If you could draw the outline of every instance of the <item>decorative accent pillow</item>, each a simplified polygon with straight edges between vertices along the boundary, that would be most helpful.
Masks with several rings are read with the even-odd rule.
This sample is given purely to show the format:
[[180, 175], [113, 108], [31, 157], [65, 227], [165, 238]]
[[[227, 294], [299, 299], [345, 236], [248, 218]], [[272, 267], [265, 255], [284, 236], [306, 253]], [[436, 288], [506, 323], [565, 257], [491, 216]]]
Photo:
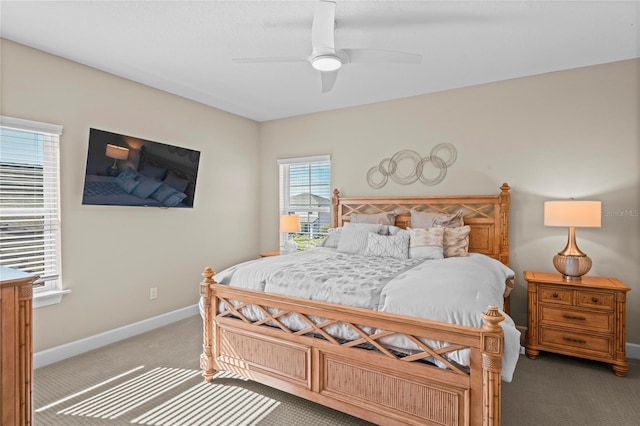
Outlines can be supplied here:
[[142, 174], [150, 178], [158, 179], [159, 180], [163, 180], [166, 174], [167, 170], [164, 168], [155, 166], [149, 163], [145, 163], [141, 171]]
[[121, 188], [128, 193], [132, 193], [135, 189], [140, 183], [140, 181], [131, 178], [124, 180], [120, 181], [116, 181], [116, 184]]
[[127, 167], [126, 169], [121, 172], [120, 173], [114, 180], [115, 183], [119, 185], [125, 181], [132, 179], [135, 180], [139, 177], [139, 173], [130, 167]]
[[449, 227], [459, 227], [464, 226], [463, 217], [463, 211], [461, 210], [456, 213], [450, 214], [431, 212], [421, 212], [413, 209], [410, 211], [411, 215], [411, 228]]
[[444, 242], [443, 246], [444, 250], [444, 257], [456, 257], [467, 256], [468, 254], [470, 226], [466, 226], [451, 228], [444, 228]]
[[344, 226], [339, 239], [337, 247], [337, 251], [352, 254], [364, 255], [366, 251], [367, 247], [368, 234], [371, 232], [378, 234], [380, 234], [383, 225], [371, 224], [354, 224], [347, 222]]
[[141, 198], [147, 198], [153, 194], [162, 184], [161, 182], [155, 179], [141, 177], [138, 184], [135, 188], [132, 193], [137, 196]]
[[391, 257], [403, 260], [409, 258], [409, 233], [406, 231], [393, 236], [385, 236], [374, 233], [369, 233], [367, 243], [367, 248], [365, 254], [367, 256]]
[[321, 244], [321, 247], [336, 248], [337, 248], [340, 236], [343, 228], [330, 228], [328, 231], [327, 237], [325, 238]]
[[441, 259], [444, 257], [443, 246], [445, 228], [439, 227], [433, 227], [431, 228], [421, 228], [417, 229], [409, 228], [410, 237], [409, 252], [409, 258]]
[[388, 226], [388, 235], [396, 235], [399, 233], [404, 231], [405, 230], [395, 225], [392, 225]]
[[175, 207], [179, 205], [187, 196], [186, 194], [178, 192], [175, 193], [171, 195], [163, 201], [163, 204], [168, 207]]
[[396, 214], [392, 212], [382, 212], [384, 213], [368, 214], [360, 214], [354, 213], [350, 215], [350, 223], [363, 223], [372, 224], [395, 225], [395, 220]]
[[170, 196], [178, 192], [176, 189], [163, 183], [162, 182], [160, 186], [151, 196], [151, 197], [161, 202], [163, 202]]
[[176, 174], [170, 171], [167, 176], [164, 180], [164, 184], [168, 185], [174, 188], [179, 192], [185, 192], [189, 182], [188, 180], [178, 177]]

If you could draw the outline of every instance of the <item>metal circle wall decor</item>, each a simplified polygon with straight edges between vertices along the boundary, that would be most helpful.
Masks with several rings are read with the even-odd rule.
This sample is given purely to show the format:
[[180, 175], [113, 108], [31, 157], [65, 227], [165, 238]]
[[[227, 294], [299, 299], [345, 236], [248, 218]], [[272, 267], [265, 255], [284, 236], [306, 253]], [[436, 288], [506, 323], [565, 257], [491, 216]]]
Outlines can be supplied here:
[[[412, 150], [405, 150], [399, 151], [389, 158], [385, 158], [376, 166], [371, 167], [367, 173], [367, 182], [372, 188], [379, 189], [386, 185], [389, 178], [399, 184], [408, 185], [420, 180], [423, 184], [431, 186], [436, 185], [443, 181], [446, 176], [448, 167], [454, 164], [457, 158], [457, 152], [454, 146], [448, 143], [443, 143], [434, 146], [428, 156], [422, 157], [416, 152]], [[425, 167], [429, 165], [435, 167], [438, 171], [436, 178], [429, 178], [424, 175]], [[409, 173], [404, 173], [401, 171], [406, 169], [398, 166], [400, 162], [410, 162]], [[441, 151], [447, 151], [448, 158], [446, 160], [439, 156]]]

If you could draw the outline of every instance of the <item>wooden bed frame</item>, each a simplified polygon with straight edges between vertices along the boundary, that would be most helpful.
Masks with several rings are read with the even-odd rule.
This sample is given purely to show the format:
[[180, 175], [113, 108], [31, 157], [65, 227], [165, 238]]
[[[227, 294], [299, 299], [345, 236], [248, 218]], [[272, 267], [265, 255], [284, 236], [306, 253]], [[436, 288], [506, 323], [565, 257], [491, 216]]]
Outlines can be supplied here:
[[[200, 290], [203, 301], [203, 352], [200, 363], [205, 380], [211, 382], [217, 370], [230, 371], [247, 378], [378, 424], [443, 425], [499, 425], [501, 420], [501, 363], [504, 350], [504, 336], [499, 324], [504, 318], [494, 305], [483, 312], [483, 328], [476, 328], [236, 288], [214, 283], [212, 268], [206, 268]], [[509, 265], [508, 218], [510, 200], [509, 187], [505, 182], [499, 195], [481, 196], [385, 197], [342, 198], [336, 190], [333, 199], [333, 226], [341, 226], [354, 213], [397, 212], [396, 224], [404, 228], [410, 225], [410, 209], [450, 213], [463, 209], [464, 223], [470, 225], [470, 251], [483, 253]], [[423, 351], [406, 357], [383, 347], [377, 340], [391, 334], [405, 335]], [[346, 342], [334, 339], [323, 328], [336, 323], [346, 324], [362, 337], [356, 341]], [[470, 349], [470, 366], [465, 368], [448, 361], [445, 353], [466, 348]], [[297, 315], [309, 325], [305, 330], [291, 331], [277, 319], [284, 315]], [[263, 312], [265, 319], [252, 322], [240, 312], [241, 307], [253, 305]], [[418, 339], [424, 337], [449, 344], [436, 350]], [[423, 360], [429, 357], [441, 361], [447, 368], [440, 368]], [[371, 335], [362, 330], [364, 325], [381, 331]], [[311, 320], [312, 315], [325, 320], [317, 324]]]

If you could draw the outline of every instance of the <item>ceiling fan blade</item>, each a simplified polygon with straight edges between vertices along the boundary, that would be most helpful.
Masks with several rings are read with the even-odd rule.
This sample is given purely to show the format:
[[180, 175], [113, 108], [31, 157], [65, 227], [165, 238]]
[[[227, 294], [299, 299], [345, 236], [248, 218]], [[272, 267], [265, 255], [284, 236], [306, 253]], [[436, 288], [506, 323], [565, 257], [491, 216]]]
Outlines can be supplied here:
[[328, 1], [320, 0], [317, 5], [313, 20], [312, 29], [312, 46], [314, 54], [334, 53], [335, 49], [334, 35], [335, 23], [335, 15], [336, 3], [332, 1]]
[[293, 56], [295, 57], [269, 57], [247, 58], [233, 58], [232, 61], [238, 63], [255, 63], [276, 62], [300, 62], [304, 61], [308, 62], [308, 57], [299, 57]]
[[322, 84], [322, 93], [325, 93], [331, 90], [333, 87], [337, 78], [338, 73], [338, 69], [334, 71], [328, 71], [320, 72], [321, 76]]
[[422, 60], [422, 55], [404, 52], [368, 49], [353, 48], [355, 49], [342, 49], [343, 52], [347, 54], [350, 62], [357, 63], [390, 62], [419, 64]]

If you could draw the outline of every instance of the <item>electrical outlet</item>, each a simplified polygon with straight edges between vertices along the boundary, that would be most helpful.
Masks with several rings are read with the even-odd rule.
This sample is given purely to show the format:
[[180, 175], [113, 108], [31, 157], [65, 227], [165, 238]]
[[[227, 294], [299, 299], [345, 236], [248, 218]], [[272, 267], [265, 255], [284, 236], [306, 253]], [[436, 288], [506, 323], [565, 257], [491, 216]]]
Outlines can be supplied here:
[[155, 288], [150, 288], [150, 292], [149, 294], [150, 300], [154, 300], [158, 298], [158, 289], [154, 287]]

